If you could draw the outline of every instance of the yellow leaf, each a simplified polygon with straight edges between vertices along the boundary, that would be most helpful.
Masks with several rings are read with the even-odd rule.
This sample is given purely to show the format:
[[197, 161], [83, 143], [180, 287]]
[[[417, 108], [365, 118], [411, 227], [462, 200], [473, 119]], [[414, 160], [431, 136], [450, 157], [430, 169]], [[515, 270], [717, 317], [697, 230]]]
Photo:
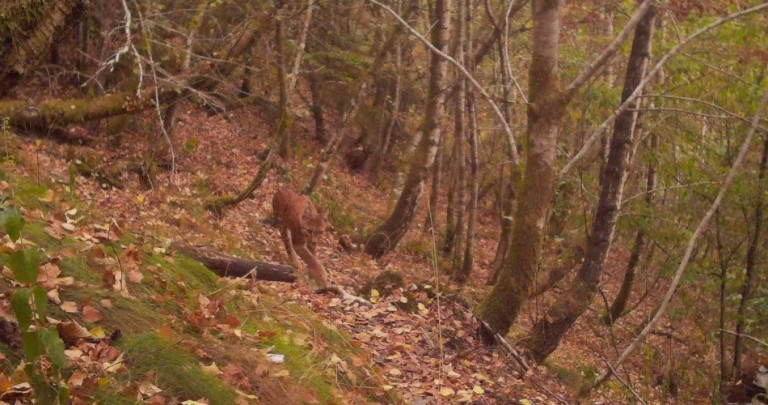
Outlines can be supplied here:
[[102, 339], [106, 337], [106, 335], [104, 331], [100, 326], [97, 326], [88, 331], [92, 334], [92, 335], [98, 338]]
[[39, 201], [43, 202], [50, 203], [54, 201], [54, 194], [53, 190], [49, 189], [48, 189], [42, 197], [38, 198]]
[[440, 391], [440, 395], [445, 397], [452, 396], [455, 394], [455, 391], [452, 389], [448, 387], [443, 387]]
[[522, 405], [533, 405], [533, 402], [525, 398], [524, 398], [519, 401], [519, 403]]
[[131, 200], [136, 204], [140, 204], [144, 202], [145, 200], [145, 196], [144, 194], [140, 194], [136, 196]]
[[473, 390], [473, 392], [479, 395], [483, 394], [484, 393], [484, 389], [477, 385], [475, 385], [472, 390]]

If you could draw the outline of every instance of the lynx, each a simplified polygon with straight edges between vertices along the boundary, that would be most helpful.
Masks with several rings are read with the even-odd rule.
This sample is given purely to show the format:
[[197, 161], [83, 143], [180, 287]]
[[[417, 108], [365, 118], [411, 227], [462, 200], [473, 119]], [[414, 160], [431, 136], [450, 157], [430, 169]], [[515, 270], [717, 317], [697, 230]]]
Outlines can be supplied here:
[[317, 210], [311, 202], [308, 197], [298, 194], [288, 189], [280, 189], [275, 194], [272, 201], [274, 217], [292, 265], [296, 268], [300, 267], [298, 256], [307, 264], [309, 276], [322, 288], [328, 285], [325, 268], [315, 256], [315, 237], [325, 231], [327, 226], [327, 209]]

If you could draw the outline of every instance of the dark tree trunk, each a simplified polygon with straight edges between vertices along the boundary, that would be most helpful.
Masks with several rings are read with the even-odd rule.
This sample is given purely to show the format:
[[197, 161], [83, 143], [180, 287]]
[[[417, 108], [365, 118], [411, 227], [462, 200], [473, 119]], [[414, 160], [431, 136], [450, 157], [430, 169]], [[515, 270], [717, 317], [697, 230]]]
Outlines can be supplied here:
[[[635, 274], [640, 261], [641, 254], [645, 246], [645, 229], [641, 227], [638, 230], [632, 247], [625, 274], [619, 291], [613, 302], [602, 320], [607, 325], [613, 324], [617, 319], [623, 315], [634, 284]], [[653, 191], [656, 186], [656, 168], [652, 161], [649, 165], [646, 180], [646, 190], [645, 203], [648, 208], [652, 205], [653, 197]], [[650, 150], [654, 151], [658, 143], [658, 137], [652, 133], [650, 141]]]
[[[335, 154], [347, 130], [348, 124], [356, 115], [360, 105], [364, 101], [368, 91], [367, 81], [375, 78], [380, 69], [384, 64], [386, 57], [398, 39], [402, 31], [399, 24], [392, 29], [388, 38], [377, 51], [373, 62], [367, 72], [356, 81], [354, 94], [336, 125], [333, 133], [319, 156], [316, 168], [308, 182], [302, 190], [302, 194], [308, 195], [312, 193], [327, 170], [330, 162], [331, 157]], [[414, 1], [408, 9], [405, 18], [410, 18], [411, 15], [417, 11], [418, 3]]]
[[751, 299], [753, 286], [756, 282], [755, 271], [756, 262], [760, 246], [761, 227], [763, 219], [763, 184], [765, 179], [766, 167], [768, 164], [768, 135], [764, 134], [762, 158], [760, 162], [758, 178], [757, 195], [754, 214], [754, 231], [750, 239], [749, 246], [747, 252], [745, 267], [745, 280], [741, 287], [740, 292], [741, 297], [737, 311], [733, 357], [733, 375], [737, 376], [741, 375], [741, 359], [743, 348], [743, 344], [741, 336], [744, 332], [745, 322], [745, 316], [748, 302]]
[[[631, 107], [617, 117], [610, 143], [610, 149], [597, 208], [587, 246], [585, 260], [570, 287], [550, 308], [545, 316], [534, 325], [530, 338], [526, 343], [536, 361], [540, 363], [556, 349], [565, 333], [587, 308], [598, 287], [606, 256], [611, 244], [616, 221], [620, 208], [623, 187], [637, 114], [635, 106]], [[627, 99], [643, 78], [649, 56], [655, 11], [653, 7], [644, 16], [637, 26], [627, 66], [627, 71], [622, 96], [622, 102]]]
[[19, 78], [23, 76], [41, 60], [50, 54], [53, 45], [63, 37], [62, 31], [76, 23], [72, 19], [83, 14], [86, 3], [82, 0], [53, 0], [48, 2], [48, 7], [34, 27], [30, 28], [23, 36], [24, 39], [14, 43], [12, 49], [0, 63], [0, 98], [4, 97], [18, 82]]
[[[443, 90], [445, 71], [445, 61], [437, 54], [432, 52], [427, 106], [422, 126], [423, 134], [404, 186], [396, 205], [391, 215], [380, 227], [373, 231], [365, 247], [365, 252], [373, 257], [378, 258], [392, 250], [398, 243], [408, 230], [411, 224], [416, 206], [423, 191], [424, 182], [434, 161], [440, 136], [440, 123], [442, 114], [441, 110], [444, 98]], [[449, 0], [435, 0], [434, 7], [434, 20], [432, 27], [431, 42], [440, 51], [444, 50], [448, 29], [448, 18]]]
[[[476, 218], [479, 188], [478, 169], [478, 138], [477, 117], [475, 107], [475, 102], [471, 88], [467, 85], [465, 99], [467, 107], [468, 131], [470, 147], [470, 191], [468, 211], [468, 217], [464, 251], [461, 265], [454, 274], [454, 280], [460, 283], [464, 283], [470, 278], [473, 266], [473, 256], [474, 234]], [[465, 0], [465, 21], [464, 28], [466, 57], [473, 55], [472, 18], [472, 5], [470, 0]], [[474, 69], [470, 69], [471, 74]]]
[[[321, 94], [320, 79], [315, 66], [310, 66], [308, 74], [309, 87], [311, 96], [311, 110], [315, 125], [315, 137], [318, 141], [325, 142], [329, 139], [325, 128], [325, 118], [323, 108], [323, 103]], [[308, 41], [305, 50], [309, 54], [314, 47], [310, 48], [312, 42]]]

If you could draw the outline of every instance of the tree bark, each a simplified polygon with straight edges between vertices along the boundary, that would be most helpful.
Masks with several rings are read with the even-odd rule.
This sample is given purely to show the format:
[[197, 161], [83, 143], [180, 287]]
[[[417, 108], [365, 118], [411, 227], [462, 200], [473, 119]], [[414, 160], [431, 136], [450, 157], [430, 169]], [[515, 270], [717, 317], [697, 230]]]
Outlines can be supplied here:
[[[469, 198], [467, 227], [463, 257], [460, 268], [454, 274], [454, 280], [460, 283], [464, 283], [470, 278], [473, 266], [473, 247], [479, 188], [478, 171], [478, 135], [476, 107], [472, 90], [470, 86], [466, 87], [465, 101], [467, 106], [468, 130], [470, 149], [470, 194]], [[465, 0], [465, 15], [464, 34], [465, 38], [464, 42], [466, 51], [465, 55], [473, 55], [472, 18], [472, 5], [470, 0]], [[474, 74], [474, 69], [469, 69], [470, 73]]]
[[258, 280], [284, 282], [291, 283], [295, 282], [296, 277], [291, 266], [237, 258], [209, 248], [194, 246], [180, 242], [174, 242], [171, 246], [184, 254], [193, 258], [203, 264], [216, 274], [222, 277], [244, 277], [248, 275], [253, 271], [253, 275]]
[[24, 40], [14, 43], [10, 52], [0, 64], [0, 98], [4, 97], [15, 85], [20, 77], [26, 74], [30, 68], [34, 68], [41, 59], [48, 55], [53, 45], [63, 37], [62, 33], [68, 26], [72, 26], [72, 17], [83, 11], [86, 3], [82, 0], [51, 0], [46, 11], [36, 25], [25, 33]]
[[751, 237], [746, 257], [745, 270], [745, 279], [740, 289], [741, 298], [737, 309], [733, 358], [733, 375], [737, 376], [741, 375], [741, 359], [743, 348], [743, 342], [741, 337], [744, 332], [747, 304], [751, 298], [753, 286], [756, 282], [755, 268], [759, 250], [763, 218], [763, 203], [764, 199], [763, 194], [766, 169], [768, 165], [768, 135], [763, 134], [763, 150], [759, 168], [755, 207], [754, 214], [754, 231]]
[[[634, 284], [635, 274], [640, 261], [640, 257], [645, 246], [645, 229], [641, 226], [636, 233], [635, 239], [632, 247], [625, 274], [620, 289], [606, 314], [603, 316], [602, 321], [607, 325], [613, 324], [617, 319], [623, 315]], [[649, 165], [646, 180], [646, 190], [645, 203], [646, 207], [651, 207], [653, 200], [653, 191], [656, 186], [656, 168], [652, 161]], [[650, 145], [650, 150], [653, 152], [658, 144], [658, 138], [656, 134], [651, 134]]]
[[488, 326], [481, 328], [481, 337], [486, 344], [494, 344], [495, 334], [505, 335], [519, 313], [532, 285], [542, 247], [542, 241], [547, 211], [552, 199], [554, 177], [553, 173], [558, 131], [565, 105], [561, 98], [557, 73], [558, 49], [562, 0], [534, 0], [532, 4], [533, 13], [532, 58], [529, 74], [529, 94], [527, 134], [528, 139], [527, 162], [521, 189], [519, 202], [515, 215], [512, 242], [504, 267], [495, 286], [482, 302], [477, 315]]
[[[620, 207], [624, 180], [626, 175], [637, 113], [633, 106], [617, 118], [610, 144], [609, 154], [597, 208], [587, 246], [585, 260], [567, 291], [557, 299], [544, 316], [536, 323], [526, 344], [535, 360], [540, 363], [556, 349], [566, 332], [586, 309], [597, 290], [607, 254], [610, 248]], [[622, 97], [622, 102], [631, 95], [644, 76], [649, 56], [655, 10], [652, 6], [637, 26], [628, 62]]]
[[[359, 106], [364, 100], [368, 92], [367, 81], [374, 77], [383, 65], [386, 57], [398, 39], [402, 31], [401, 26], [397, 25], [393, 27], [391, 32], [385, 43], [379, 48], [369, 70], [356, 81], [354, 94], [348, 103], [331, 136], [324, 148], [321, 152], [317, 163], [316, 168], [308, 182], [302, 190], [302, 194], [308, 195], [312, 193], [327, 170], [330, 163], [330, 159], [336, 152], [343, 138], [346, 133], [349, 121], [354, 118], [357, 113]], [[416, 12], [418, 6], [418, 2], [412, 1], [406, 12], [406, 19]]]
[[[454, 187], [454, 208], [456, 220], [454, 226], [450, 245], [446, 243], [446, 247], [451, 254], [451, 273], [456, 274], [459, 270], [461, 263], [461, 256], [465, 238], [464, 231], [466, 176], [465, 170], [466, 160], [465, 154], [466, 132], [466, 80], [457, 73], [458, 80], [458, 92], [454, 100], [455, 105], [454, 112], [454, 144], [455, 150], [456, 180]], [[457, 12], [456, 25], [454, 29], [457, 44], [456, 49], [456, 61], [466, 61], [466, 42], [462, 30], [465, 23], [464, 13], [465, 9], [463, 2], [459, 0], [456, 7]]]
[[284, 159], [288, 159], [291, 155], [292, 149], [292, 141], [291, 134], [288, 130], [292, 123], [292, 116], [289, 110], [288, 101], [288, 94], [289, 92], [285, 58], [285, 51], [283, 43], [285, 39], [283, 18], [286, 18], [281, 12], [284, 6], [283, 0], [274, 0], [275, 12], [276, 16], [275, 21], [275, 44], [277, 77], [279, 92], [279, 103], [281, 111], [281, 115], [278, 124], [276, 138], [278, 142], [278, 154]]
[[[424, 133], [418, 147], [416, 155], [412, 162], [403, 190], [391, 215], [380, 227], [373, 231], [365, 247], [365, 252], [376, 258], [380, 257], [393, 249], [405, 234], [410, 227], [416, 206], [423, 191], [424, 182], [434, 161], [440, 136], [441, 109], [444, 98], [443, 90], [445, 73], [445, 62], [441, 56], [434, 52], [431, 55], [430, 75], [427, 105], [422, 127]], [[434, 7], [434, 19], [431, 37], [432, 44], [440, 51], [444, 49], [449, 25], [448, 16], [450, 0], [435, 0]]]

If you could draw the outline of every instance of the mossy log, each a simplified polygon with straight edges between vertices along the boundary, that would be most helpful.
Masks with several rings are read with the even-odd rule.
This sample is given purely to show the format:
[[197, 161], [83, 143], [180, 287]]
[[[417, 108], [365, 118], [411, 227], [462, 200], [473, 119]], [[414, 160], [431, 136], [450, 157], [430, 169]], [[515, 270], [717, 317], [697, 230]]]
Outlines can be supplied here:
[[253, 269], [253, 274], [257, 280], [274, 281], [291, 283], [296, 281], [296, 277], [292, 267], [285, 265], [243, 259], [227, 255], [218, 251], [209, 248], [194, 246], [181, 242], [173, 242], [172, 247], [184, 254], [189, 256], [199, 261], [216, 274], [223, 277], [243, 277], [249, 275]]
[[7, 117], [11, 125], [15, 127], [43, 129], [55, 126], [63, 126], [97, 120], [120, 115], [134, 113], [153, 107], [154, 97], [154, 92], [146, 90], [138, 96], [134, 94], [122, 93], [108, 94], [100, 97], [79, 99], [48, 99], [38, 102], [19, 100], [0, 102], [0, 119]]

